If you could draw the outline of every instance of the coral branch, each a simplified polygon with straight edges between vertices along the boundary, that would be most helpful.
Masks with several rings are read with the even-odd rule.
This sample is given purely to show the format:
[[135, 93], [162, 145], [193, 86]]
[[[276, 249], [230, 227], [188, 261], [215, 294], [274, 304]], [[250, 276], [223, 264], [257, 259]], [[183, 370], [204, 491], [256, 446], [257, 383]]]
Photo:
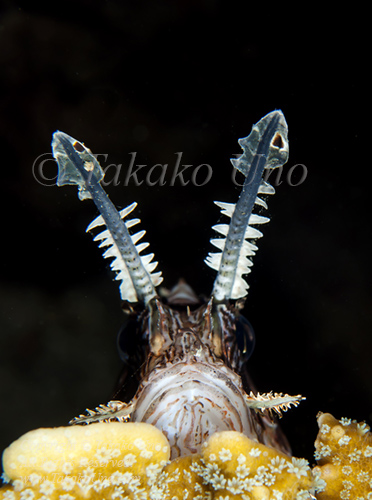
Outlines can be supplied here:
[[138, 423], [106, 423], [99, 426], [41, 429], [28, 433], [12, 444], [4, 453], [4, 469], [11, 483], [0, 490], [0, 500], [112, 500], [179, 500], [188, 499], [199, 500], [218, 499], [265, 500], [272, 499], [301, 500], [310, 499], [314, 488], [314, 481], [307, 460], [290, 457], [270, 447], [257, 443], [240, 433], [233, 431], [215, 433], [203, 446], [202, 453], [182, 457], [169, 462], [170, 447], [161, 431], [148, 424]]
[[[101, 425], [64, 427], [31, 431], [10, 445], [3, 454], [4, 480], [7, 484], [0, 489], [0, 500], [181, 500], [185, 499], [202, 500], [355, 500], [372, 498], [372, 436], [367, 425], [346, 419], [337, 420], [328, 414], [318, 414], [318, 422], [320, 430], [315, 444], [318, 466], [311, 469], [306, 459], [291, 457], [273, 448], [254, 441], [239, 432], [227, 431], [214, 433], [203, 445], [201, 453], [183, 456], [169, 462], [170, 446], [163, 433], [152, 425], [141, 423], [105, 423]], [[288, 397], [277, 395], [255, 395], [264, 400]], [[114, 409], [116, 402], [110, 402], [107, 407]], [[105, 411], [106, 407], [100, 407], [96, 412]]]
[[319, 432], [315, 444], [316, 451], [314, 455], [319, 465], [313, 469], [324, 480], [327, 485], [323, 492], [319, 493], [318, 500], [325, 500], [372, 499], [372, 435], [368, 427], [364, 422], [358, 423], [354, 420], [343, 418], [339, 421], [329, 414], [318, 413]]

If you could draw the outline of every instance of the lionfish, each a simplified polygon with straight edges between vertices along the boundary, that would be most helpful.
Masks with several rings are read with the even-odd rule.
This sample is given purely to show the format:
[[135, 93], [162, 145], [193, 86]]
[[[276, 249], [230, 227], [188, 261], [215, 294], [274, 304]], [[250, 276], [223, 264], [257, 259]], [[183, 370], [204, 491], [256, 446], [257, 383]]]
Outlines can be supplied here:
[[261, 394], [257, 392], [244, 368], [254, 346], [254, 334], [250, 324], [241, 313], [247, 293], [248, 286], [243, 276], [249, 273], [257, 248], [255, 241], [263, 235], [255, 226], [269, 222], [269, 218], [252, 212], [255, 206], [267, 209], [265, 197], [276, 192], [267, 180], [272, 170], [283, 166], [288, 160], [287, 124], [281, 111], [277, 110], [266, 115], [253, 127], [250, 135], [238, 141], [243, 151], [240, 157], [231, 160], [233, 167], [246, 177], [237, 203], [214, 202], [230, 220], [228, 224], [218, 224], [212, 227], [219, 236], [210, 240], [219, 252], [210, 252], [204, 262], [217, 272], [210, 298], [202, 301], [184, 281], [180, 281], [168, 294], [157, 292], [157, 287], [162, 281], [161, 272], [154, 272], [157, 265], [152, 254], [141, 254], [149, 244], [140, 241], [146, 231], [132, 232], [132, 228], [141, 221], [137, 218], [127, 219], [138, 204], [132, 204], [118, 212], [100, 184], [105, 174], [93, 153], [81, 142], [60, 131], [54, 132], [52, 144], [53, 154], [59, 166], [57, 185], [77, 184], [80, 201], [91, 197], [101, 214], [88, 226], [87, 232], [104, 225], [104, 230], [93, 238], [104, 250], [103, 257], [113, 259], [110, 265], [120, 283], [120, 295], [125, 304], [126, 322], [118, 338], [119, 351], [125, 364], [124, 375], [119, 383], [123, 386], [129, 373], [138, 378], [130, 401], [124, 397], [103, 404], [72, 420], [70, 424], [89, 424], [94, 422], [123, 421], [145, 422], [154, 425], [164, 433], [170, 442], [172, 458], [199, 452], [202, 444], [212, 434], [218, 431], [231, 430], [242, 432], [250, 438], [290, 454], [290, 448], [274, 417], [292, 405], [297, 406], [302, 397], [278, 393]]

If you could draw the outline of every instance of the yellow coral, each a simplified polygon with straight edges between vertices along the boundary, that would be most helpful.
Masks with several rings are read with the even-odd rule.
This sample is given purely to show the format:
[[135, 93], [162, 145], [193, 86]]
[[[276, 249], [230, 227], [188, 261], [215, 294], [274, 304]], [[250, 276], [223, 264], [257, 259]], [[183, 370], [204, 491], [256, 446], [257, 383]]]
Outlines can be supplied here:
[[368, 426], [364, 423], [358, 423], [354, 420], [344, 418], [339, 421], [329, 414], [318, 413], [319, 432], [315, 444], [316, 451], [315, 456], [319, 465], [313, 469], [326, 483], [325, 490], [317, 495], [318, 500], [349, 499], [355, 500], [362, 499], [368, 500], [372, 499], [372, 436]]
[[72, 500], [76, 498], [142, 498], [140, 494], [146, 491], [169, 458], [170, 448], [165, 436], [157, 429], [149, 424], [139, 423], [112, 423], [92, 425], [85, 427], [64, 427], [49, 429], [39, 429], [29, 432], [13, 443], [3, 453], [3, 466], [6, 477], [13, 482], [0, 491], [0, 498], [7, 500]]
[[191, 455], [168, 462], [170, 447], [164, 435], [152, 425], [138, 423], [106, 423], [80, 427], [65, 427], [53, 429], [39, 429], [28, 433], [15, 442], [3, 453], [4, 472], [10, 483], [0, 490], [0, 500], [80, 500], [85, 499], [140, 500], [215, 499], [220, 500], [249, 499], [300, 500], [309, 498], [314, 485], [309, 466], [305, 460], [292, 458], [264, 445], [256, 443], [238, 432], [228, 431], [215, 434], [204, 444], [201, 455]]
[[302, 459], [292, 458], [274, 449], [252, 441], [243, 434], [231, 431], [225, 431], [213, 435], [203, 447], [202, 456], [202, 465], [195, 465], [194, 467], [214, 493], [213, 498], [254, 500], [283, 499], [303, 499], [310, 498], [309, 491], [312, 491], [313, 482], [310, 468], [306, 460]]
[[196, 500], [210, 499], [225, 500], [270, 500], [290, 500], [311, 498], [310, 491], [313, 491], [314, 484], [310, 469], [306, 460], [292, 458], [262, 444], [258, 444], [242, 434], [234, 431], [225, 431], [214, 434], [205, 444], [201, 455], [195, 455], [178, 458], [165, 467], [164, 472], [175, 478], [174, 483], [168, 483], [167, 492], [170, 498], [184, 499], [186, 491], [190, 494], [189, 498]]

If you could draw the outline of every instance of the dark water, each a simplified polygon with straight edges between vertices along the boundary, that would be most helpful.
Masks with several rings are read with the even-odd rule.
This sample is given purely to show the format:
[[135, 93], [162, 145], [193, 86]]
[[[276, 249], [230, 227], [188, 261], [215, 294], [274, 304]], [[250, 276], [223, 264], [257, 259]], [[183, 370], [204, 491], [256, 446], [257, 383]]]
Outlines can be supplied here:
[[[241, 151], [236, 140], [249, 134], [252, 124], [274, 108], [282, 109], [289, 125], [290, 157], [286, 172], [298, 163], [306, 167], [307, 177], [299, 186], [291, 186], [285, 174], [275, 196], [269, 199], [270, 225], [266, 227], [249, 281], [251, 288], [244, 312], [256, 330], [257, 344], [249, 368], [259, 390], [302, 393], [309, 399], [283, 418], [283, 425], [297, 455], [311, 458], [317, 430], [315, 416], [319, 410], [372, 423], [371, 250], [370, 198], [368, 181], [370, 128], [365, 109], [370, 99], [364, 88], [365, 49], [360, 39], [348, 36], [343, 23], [320, 24], [317, 17], [308, 32], [303, 18], [283, 26], [284, 12], [257, 14], [223, 6], [218, 1], [141, 3], [141, 7], [122, 2], [76, 2], [62, 6], [29, 7], [27, 3], [2, 2], [0, 42], [1, 92], [0, 112], [2, 171], [2, 247], [0, 297], [1, 449], [25, 432], [36, 427], [64, 425], [74, 415], [109, 399], [120, 367], [114, 340], [122, 319], [118, 290], [91, 237], [83, 232], [96, 213], [93, 203], [78, 201], [75, 188], [44, 186], [34, 178], [32, 166], [39, 156], [50, 152], [51, 135], [57, 128], [85, 142], [96, 153], [108, 154], [107, 164], [122, 165], [118, 187], [111, 183], [106, 189], [119, 208], [137, 200], [139, 215], [168, 287], [184, 276], [198, 293], [210, 294], [215, 274], [202, 262], [210, 248], [211, 226], [221, 218], [212, 200], [235, 202], [240, 190], [232, 184], [229, 157]], [[199, 164], [211, 165], [213, 176], [204, 186], [170, 184], [177, 156], [182, 151], [182, 164], [190, 164], [188, 180]], [[165, 185], [146, 186], [146, 174], [154, 164], [169, 164]], [[146, 165], [137, 176], [144, 183], [124, 185], [132, 151], [137, 153], [134, 163]], [[48, 161], [41, 172], [49, 179], [57, 173], [55, 165]], [[298, 183], [302, 167], [297, 167], [290, 183]], [[110, 167], [108, 178], [112, 180], [119, 167]], [[201, 166], [195, 181], [203, 182]], [[40, 158], [34, 171], [40, 172]]]

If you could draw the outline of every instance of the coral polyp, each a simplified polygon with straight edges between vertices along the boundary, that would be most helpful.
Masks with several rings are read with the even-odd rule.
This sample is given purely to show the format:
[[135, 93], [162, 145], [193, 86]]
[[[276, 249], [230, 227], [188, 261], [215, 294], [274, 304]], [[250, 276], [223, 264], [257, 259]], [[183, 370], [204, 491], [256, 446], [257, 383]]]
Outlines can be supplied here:
[[344, 500], [351, 499], [356, 500], [361, 498], [368, 500], [372, 499], [372, 437], [369, 426], [363, 422], [357, 423], [357, 421], [346, 418], [339, 420], [335, 419], [331, 414], [319, 413], [318, 418], [319, 432], [315, 444], [315, 457], [319, 465], [314, 469], [327, 484], [325, 490], [318, 495], [319, 500], [328, 500], [339, 499]]
[[311, 498], [311, 494], [320, 484], [317, 475], [313, 476], [307, 460], [294, 458], [253, 440], [241, 433], [233, 431], [218, 432], [202, 445], [201, 453], [178, 458], [169, 462], [170, 446], [163, 434], [154, 426], [142, 423], [118, 423], [114, 422], [82, 426], [41, 429], [29, 432], [13, 443], [5, 451], [3, 456], [4, 476], [10, 483], [0, 490], [0, 500], [81, 500], [85, 499], [140, 500], [225, 499], [298, 499]]

